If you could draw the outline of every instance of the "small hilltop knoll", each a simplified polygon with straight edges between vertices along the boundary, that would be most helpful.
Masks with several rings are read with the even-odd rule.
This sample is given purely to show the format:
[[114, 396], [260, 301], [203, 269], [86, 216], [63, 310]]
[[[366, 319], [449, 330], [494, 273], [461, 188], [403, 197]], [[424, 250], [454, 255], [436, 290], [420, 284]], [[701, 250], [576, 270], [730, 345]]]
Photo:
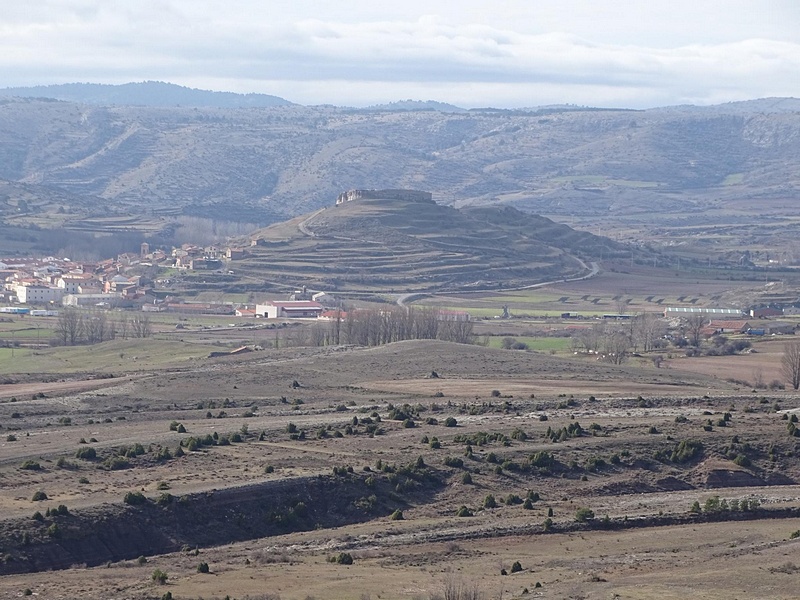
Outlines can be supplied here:
[[544, 282], [584, 277], [592, 272], [589, 263], [600, 257], [628, 256], [630, 249], [605, 238], [576, 230], [541, 216], [526, 214], [509, 207], [454, 208], [437, 204], [427, 191], [395, 190], [352, 190], [340, 194], [332, 206], [258, 231], [252, 237], [253, 246], [245, 259], [236, 262], [237, 273], [276, 283], [303, 282], [329, 290], [417, 291], [459, 289], [492, 289], [518, 287]]

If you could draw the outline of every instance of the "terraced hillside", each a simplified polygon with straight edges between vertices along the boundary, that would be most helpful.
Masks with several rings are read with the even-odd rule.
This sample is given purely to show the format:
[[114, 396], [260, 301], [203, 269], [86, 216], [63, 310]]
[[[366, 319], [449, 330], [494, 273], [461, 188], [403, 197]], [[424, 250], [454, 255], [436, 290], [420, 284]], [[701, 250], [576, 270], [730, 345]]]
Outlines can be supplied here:
[[455, 209], [433, 203], [383, 199], [365, 199], [327, 208], [262, 230], [255, 234], [261, 245], [252, 247], [248, 257], [231, 265], [238, 275], [294, 286], [299, 282], [325, 289], [415, 291], [471, 287], [477, 289], [523, 286], [545, 281], [582, 277], [589, 272], [587, 260], [602, 253], [607, 256], [627, 254], [628, 250], [610, 240], [574, 230], [542, 217], [526, 215], [512, 208]]

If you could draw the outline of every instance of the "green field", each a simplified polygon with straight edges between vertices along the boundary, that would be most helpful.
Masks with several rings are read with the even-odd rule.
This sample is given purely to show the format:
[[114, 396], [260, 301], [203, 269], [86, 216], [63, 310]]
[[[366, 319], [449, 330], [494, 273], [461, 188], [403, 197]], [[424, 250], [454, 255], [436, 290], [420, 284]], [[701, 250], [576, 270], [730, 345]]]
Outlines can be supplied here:
[[48, 373], [103, 372], [125, 372], [185, 365], [190, 361], [207, 356], [210, 352], [221, 350], [218, 346], [161, 340], [152, 337], [144, 339], [115, 340], [93, 345], [48, 348], [43, 350], [15, 349], [12, 357], [11, 349], [0, 348], [0, 374], [25, 372]]
[[563, 352], [569, 351], [571, 347], [571, 338], [565, 337], [547, 337], [515, 336], [490, 336], [488, 346], [491, 348], [502, 348], [503, 340], [507, 337], [512, 337], [518, 342], [526, 343], [531, 350], [541, 352], [548, 352], [550, 351]]

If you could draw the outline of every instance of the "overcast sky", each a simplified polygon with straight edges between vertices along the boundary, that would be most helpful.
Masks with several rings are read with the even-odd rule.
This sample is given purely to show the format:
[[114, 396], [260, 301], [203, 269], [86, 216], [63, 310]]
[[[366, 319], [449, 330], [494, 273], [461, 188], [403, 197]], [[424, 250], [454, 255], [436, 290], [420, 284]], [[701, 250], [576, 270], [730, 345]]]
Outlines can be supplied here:
[[639, 108], [689, 103], [708, 104], [771, 96], [800, 96], [800, 2], [796, 0], [399, 0], [223, 0], [0, 0], [0, 87], [76, 82], [116, 83], [157, 80], [206, 89], [274, 94], [298, 103], [361, 106], [404, 99], [435, 100], [466, 106], [524, 107], [559, 103]]

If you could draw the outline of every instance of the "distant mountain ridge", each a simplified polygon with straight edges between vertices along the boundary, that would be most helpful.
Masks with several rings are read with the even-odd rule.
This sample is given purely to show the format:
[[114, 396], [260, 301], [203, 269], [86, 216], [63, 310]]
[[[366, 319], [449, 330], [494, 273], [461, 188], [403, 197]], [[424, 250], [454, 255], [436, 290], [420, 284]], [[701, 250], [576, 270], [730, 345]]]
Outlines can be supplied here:
[[260, 108], [291, 105], [292, 103], [280, 97], [266, 94], [243, 94], [195, 89], [164, 82], [152, 81], [116, 85], [87, 83], [75, 83], [41, 86], [7, 88], [0, 90], [0, 96], [35, 98], [50, 98], [58, 100], [96, 105], [138, 106], [159, 107], [175, 106], [217, 108]]
[[[505, 205], [604, 233], [610, 225], [624, 224], [621, 239], [651, 240], [651, 234], [629, 236], [661, 218], [668, 227], [727, 225], [735, 233], [761, 226], [766, 237], [794, 225], [790, 221], [766, 230], [766, 217], [785, 220], [796, 214], [796, 200], [800, 195], [800, 101], [792, 98], [771, 98], [707, 107], [667, 107], [640, 111], [553, 106], [534, 111], [489, 109], [447, 113], [426, 102], [381, 110], [283, 104], [251, 110], [220, 108], [113, 106], [29, 98], [0, 97], [0, 179], [9, 182], [0, 193], [0, 214], [39, 226], [41, 214], [57, 212], [58, 222], [83, 222], [88, 217], [139, 216], [149, 230], [177, 215], [266, 225], [332, 205], [342, 189], [428, 189], [440, 204], [457, 207]], [[662, 227], [654, 233], [669, 238]]]
[[366, 110], [391, 111], [410, 111], [431, 110], [443, 112], [460, 113], [467, 112], [467, 109], [450, 104], [431, 100], [421, 101], [408, 99], [408, 100], [397, 101], [384, 104], [373, 105], [366, 108]]

